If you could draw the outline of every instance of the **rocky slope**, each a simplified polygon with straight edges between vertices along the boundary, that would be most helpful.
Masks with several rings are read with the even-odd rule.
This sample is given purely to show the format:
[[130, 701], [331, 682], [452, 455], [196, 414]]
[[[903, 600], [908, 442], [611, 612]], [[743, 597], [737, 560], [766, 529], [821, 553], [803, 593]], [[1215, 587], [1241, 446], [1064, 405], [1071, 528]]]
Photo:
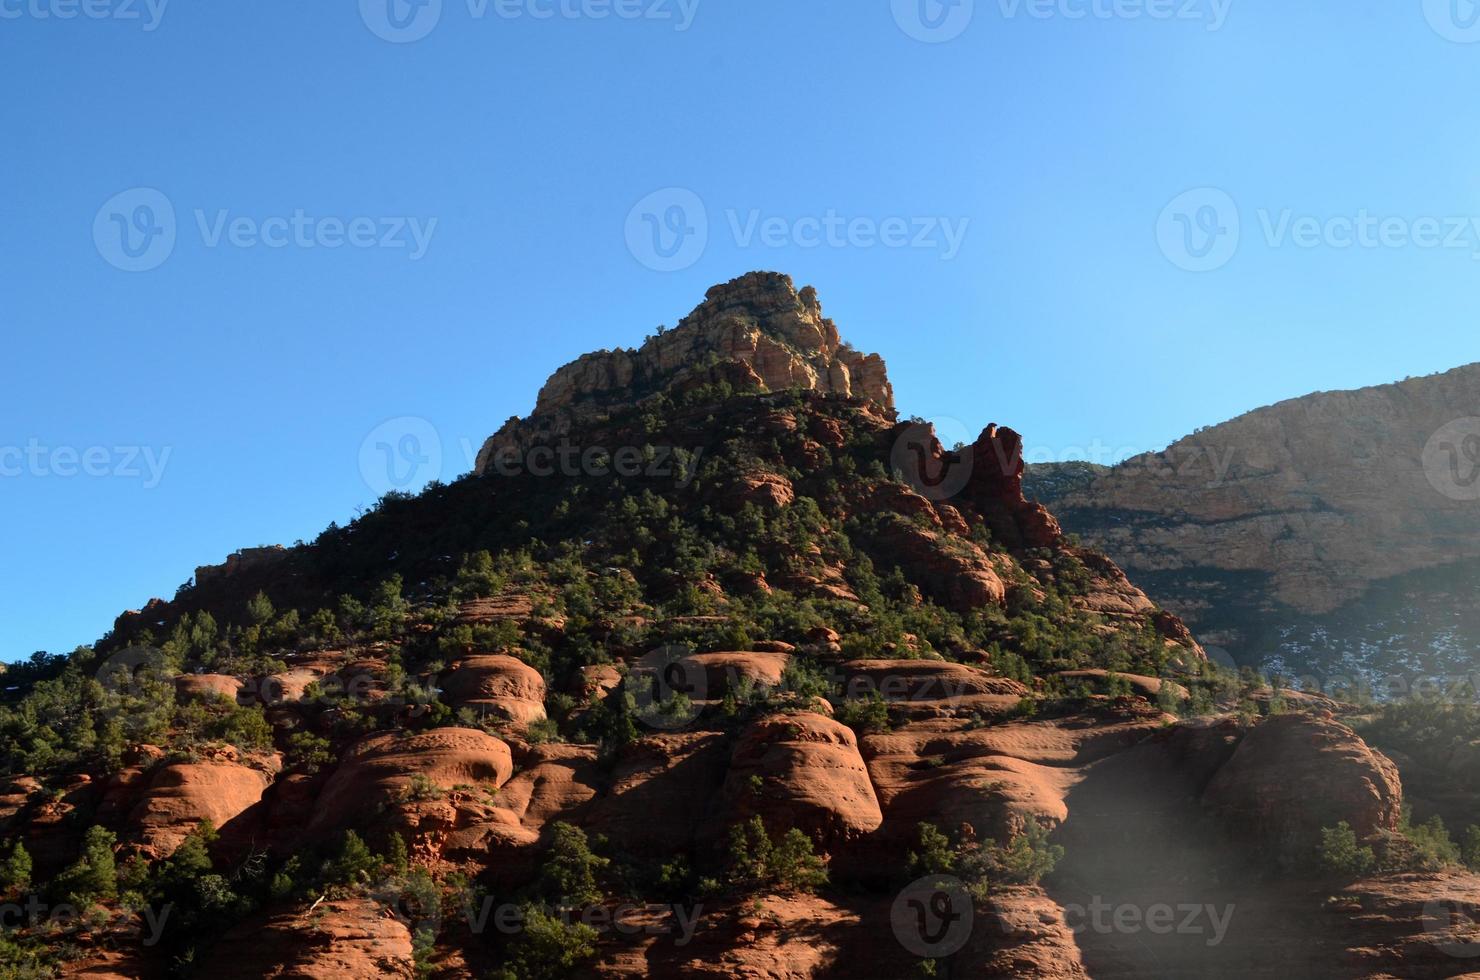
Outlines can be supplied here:
[[[1337, 716], [1340, 704], [1244, 685], [1208, 664], [1194, 636], [1102, 555], [1071, 543], [1047, 509], [1024, 498], [1018, 433], [994, 426], [957, 452], [943, 448], [927, 425], [896, 421], [882, 362], [847, 351], [810, 291], [758, 272], [717, 288], [681, 326], [631, 353], [593, 355], [555, 375], [531, 418], [506, 424], [476, 474], [413, 498], [397, 497], [304, 547], [253, 551], [120, 619], [98, 646], [18, 668], [19, 692], [0, 709], [0, 893], [42, 903], [0, 948], [0, 972], [81, 976], [483, 977], [1282, 976], [1457, 976], [1462, 931], [1451, 923], [1428, 945], [1414, 877], [1332, 878], [1314, 868], [1321, 832], [1343, 821], [1395, 870], [1406, 839], [1398, 772]], [[1470, 874], [1449, 867], [1424, 880], [1462, 912], [1480, 889]], [[1213, 909], [1195, 932], [1160, 928], [1162, 906]], [[513, 465], [570, 446], [579, 467]], [[1091, 911], [1113, 901], [1109, 928]]]
[[1442, 374], [1353, 391], [1322, 392], [1263, 408], [1181, 440], [1160, 453], [1136, 457], [1111, 469], [1075, 463], [1031, 467], [1028, 493], [1051, 506], [1065, 527], [1104, 549], [1158, 600], [1183, 617], [1210, 642], [1228, 646], [1246, 663], [1273, 652], [1279, 629], [1338, 616], [1411, 573], [1466, 562], [1480, 556], [1480, 525], [1473, 519], [1480, 485], [1480, 364]]

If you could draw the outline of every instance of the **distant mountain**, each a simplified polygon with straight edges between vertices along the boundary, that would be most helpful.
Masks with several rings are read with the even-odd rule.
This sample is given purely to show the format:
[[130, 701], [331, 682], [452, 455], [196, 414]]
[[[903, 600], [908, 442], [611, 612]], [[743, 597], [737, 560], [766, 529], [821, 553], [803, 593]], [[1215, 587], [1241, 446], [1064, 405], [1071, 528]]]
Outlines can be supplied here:
[[[1457, 646], [1468, 657], [1480, 636], [1468, 629], [1455, 635], [1452, 613], [1474, 603], [1472, 562], [1480, 552], [1480, 364], [1437, 375], [1351, 391], [1322, 392], [1262, 408], [1110, 469], [1071, 463], [1028, 467], [1025, 493], [1053, 508], [1064, 527], [1103, 549], [1155, 598], [1186, 619], [1207, 644], [1226, 647], [1240, 663], [1322, 671], [1453, 668], [1444, 650]], [[1376, 615], [1388, 607], [1409, 609], [1401, 621]], [[1413, 590], [1418, 574], [1429, 587]]]

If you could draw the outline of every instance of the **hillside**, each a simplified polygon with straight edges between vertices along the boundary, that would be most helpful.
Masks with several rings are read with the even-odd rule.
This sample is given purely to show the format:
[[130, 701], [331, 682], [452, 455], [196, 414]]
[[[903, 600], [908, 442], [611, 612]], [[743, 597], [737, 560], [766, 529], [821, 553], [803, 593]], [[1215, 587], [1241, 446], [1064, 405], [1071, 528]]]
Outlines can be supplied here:
[[[1153, 603], [1109, 558], [1064, 536], [1054, 515], [1022, 494], [1021, 436], [997, 425], [953, 452], [924, 423], [898, 420], [883, 360], [848, 348], [813, 292], [776, 273], [753, 273], [712, 289], [694, 313], [639, 348], [589, 354], [553, 374], [530, 417], [508, 420], [486, 444], [474, 474], [413, 496], [389, 494], [372, 511], [297, 548], [248, 550], [198, 572], [176, 596], [124, 614], [97, 645], [14, 669], [15, 696], [0, 711], [0, 890], [41, 909], [0, 944], [0, 965], [17, 975], [113, 977], [1010, 976], [1447, 976], [1465, 924], [1432, 921], [1433, 902], [1480, 908], [1480, 880], [1436, 854], [1438, 836], [1408, 823], [1399, 767], [1357, 735], [1349, 707], [1319, 696], [1273, 690], [1216, 668], [1181, 619]], [[1197, 930], [1146, 928], [1161, 905], [1198, 908]], [[1322, 838], [1344, 824], [1357, 857], [1333, 867]], [[1140, 917], [1136, 928], [1085, 919], [1102, 901]], [[1423, 733], [1393, 734], [1426, 759]]]

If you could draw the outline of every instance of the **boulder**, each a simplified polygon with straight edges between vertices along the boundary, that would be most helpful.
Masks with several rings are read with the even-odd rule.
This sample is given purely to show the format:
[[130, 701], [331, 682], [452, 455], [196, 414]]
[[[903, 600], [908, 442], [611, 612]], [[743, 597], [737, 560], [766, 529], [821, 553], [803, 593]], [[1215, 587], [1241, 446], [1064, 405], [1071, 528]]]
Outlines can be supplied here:
[[[157, 770], [127, 820], [125, 832], [137, 840], [141, 851], [154, 859], [167, 858], [203, 820], [210, 820], [224, 838], [248, 838], [256, 824], [251, 812], [259, 804], [271, 780], [263, 771], [232, 762], [171, 763]], [[234, 826], [239, 818], [253, 826]]]
[[1352, 730], [1328, 717], [1294, 713], [1268, 718], [1243, 737], [1228, 762], [1217, 771], [1203, 795], [1204, 801], [1236, 835], [1291, 857], [1313, 853], [1323, 829], [1345, 820], [1362, 840], [1398, 828], [1402, 802], [1402, 787], [1396, 766], [1379, 752], [1368, 747]]
[[512, 776], [513, 764], [510, 748], [501, 740], [478, 729], [440, 728], [416, 734], [384, 733], [365, 737], [345, 752], [338, 767], [323, 790], [310, 830], [324, 831], [350, 825], [380, 805], [401, 801], [412, 786], [412, 776], [421, 775], [433, 786], [444, 791], [460, 785], [500, 787]]
[[748, 727], [735, 746], [724, 787], [729, 819], [758, 815], [774, 830], [798, 827], [826, 845], [854, 840], [879, 828], [884, 819], [852, 729], [814, 712], [766, 716]]
[[454, 708], [469, 707], [477, 711], [489, 712], [519, 724], [525, 724], [545, 718], [545, 682], [541, 673], [517, 658], [506, 655], [478, 655], [465, 658], [452, 665], [452, 670], [442, 678], [440, 684], [444, 698]]

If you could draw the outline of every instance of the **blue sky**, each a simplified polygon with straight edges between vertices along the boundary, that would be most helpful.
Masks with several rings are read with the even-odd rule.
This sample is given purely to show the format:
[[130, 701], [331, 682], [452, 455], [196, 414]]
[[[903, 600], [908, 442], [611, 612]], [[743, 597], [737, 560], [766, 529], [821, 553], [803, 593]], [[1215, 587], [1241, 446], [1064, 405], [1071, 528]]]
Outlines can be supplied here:
[[1040, 456], [1125, 455], [1284, 397], [1429, 373], [1474, 360], [1480, 276], [1480, 128], [1474, 124], [1480, 29], [1461, 0], [1349, 0], [1339, 5], [1266, 0], [984, 0], [944, 8], [934, 0], [483, 0], [209, 3], [107, 0], [0, 0], [0, 324], [8, 357], [0, 397], [0, 659], [94, 641], [122, 609], [135, 608], [238, 547], [310, 538], [386, 489], [381, 444], [449, 479], [469, 469], [469, 451], [512, 414], [525, 414], [552, 369], [588, 349], [631, 345], [691, 309], [709, 285], [761, 267], [813, 284], [848, 340], [886, 355], [902, 412], [937, 418], [964, 438], [991, 420], [1017, 426]]

